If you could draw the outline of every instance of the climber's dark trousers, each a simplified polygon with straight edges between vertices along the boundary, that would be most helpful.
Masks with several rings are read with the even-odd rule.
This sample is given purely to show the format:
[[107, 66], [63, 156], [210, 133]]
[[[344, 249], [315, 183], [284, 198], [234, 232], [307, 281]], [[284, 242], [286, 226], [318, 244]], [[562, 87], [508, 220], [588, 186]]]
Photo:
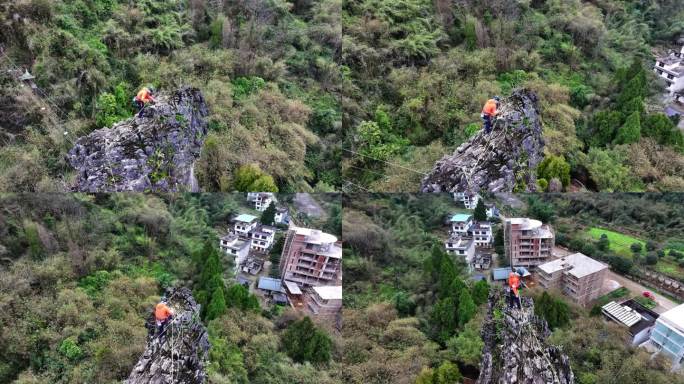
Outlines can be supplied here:
[[518, 307], [519, 310], [521, 310], [521, 301], [519, 296], [517, 296], [511, 291], [508, 296], [508, 304], [509, 308], [513, 308], [515, 306], [514, 305]]
[[166, 320], [159, 322], [157, 322], [157, 337], [161, 337], [163, 333], [165, 328], [167, 325], [169, 321], [169, 319], [166, 319]]
[[484, 129], [486, 134], [488, 134], [491, 132], [492, 128], [492, 123], [491, 116], [485, 114], [483, 118], [484, 124]]
[[142, 113], [144, 109], [145, 105], [145, 103], [139, 100], [134, 100], [134, 104], [137, 109], [138, 107], [138, 117], [140, 118], [142, 117]]

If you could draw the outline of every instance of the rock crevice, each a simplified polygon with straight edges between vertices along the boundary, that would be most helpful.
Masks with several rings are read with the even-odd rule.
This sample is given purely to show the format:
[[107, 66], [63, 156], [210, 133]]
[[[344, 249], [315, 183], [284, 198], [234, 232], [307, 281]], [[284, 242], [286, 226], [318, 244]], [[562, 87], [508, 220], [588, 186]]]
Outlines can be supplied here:
[[169, 290], [165, 293], [169, 299], [169, 306], [175, 310], [176, 314], [163, 333], [155, 337], [155, 322], [153, 314], [148, 320], [146, 326], [148, 330], [148, 342], [145, 350], [124, 384], [200, 384], [206, 382], [206, 369], [209, 346], [207, 330], [200, 320], [200, 306], [195, 301], [189, 289], [183, 288], [174, 290]]
[[82, 192], [157, 191], [196, 191], [196, 180], [194, 180], [194, 162], [199, 157], [207, 130], [207, 123], [205, 119], [208, 114], [208, 109], [201, 92], [195, 88], [183, 88], [169, 95], [161, 94], [156, 103], [145, 108], [141, 117], [134, 117], [115, 124], [110, 128], [99, 129], [86, 136], [79, 138], [67, 156], [70, 163], [77, 171], [77, 177], [73, 190]]
[[469, 140], [458, 147], [453, 154], [445, 156], [437, 162], [431, 171], [421, 182], [421, 192], [475, 192], [486, 191], [491, 192], [536, 191], [536, 167], [543, 158], [544, 142], [542, 136], [542, 127], [538, 110], [538, 101], [535, 93], [525, 89], [517, 89], [507, 98], [501, 101], [500, 113], [494, 123], [492, 132], [487, 136], [482, 130]]
[[487, 317], [481, 333], [485, 344], [480, 365], [480, 375], [476, 384], [574, 384], [574, 376], [570, 365], [568, 356], [563, 353], [560, 347], [547, 345], [546, 340], [550, 333], [547, 323], [544, 319], [534, 314], [534, 304], [531, 298], [522, 297], [522, 309], [508, 308], [505, 303], [505, 296], [502, 290], [498, 289], [493, 291], [490, 296]]

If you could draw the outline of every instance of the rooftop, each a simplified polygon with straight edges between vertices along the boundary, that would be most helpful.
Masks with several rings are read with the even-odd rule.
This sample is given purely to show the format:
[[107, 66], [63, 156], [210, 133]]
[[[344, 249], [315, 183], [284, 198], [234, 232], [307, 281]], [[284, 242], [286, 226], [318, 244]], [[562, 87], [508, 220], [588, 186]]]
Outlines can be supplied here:
[[602, 309], [603, 313], [615, 321], [629, 328], [630, 333], [634, 335], [653, 325], [658, 317], [658, 314], [644, 307], [636, 301], [629, 299], [619, 304], [613, 301], [603, 306]]
[[677, 329], [681, 332], [684, 332], [684, 303], [678, 306], [665, 312], [660, 315], [659, 320], [668, 325]]
[[492, 275], [494, 280], [504, 280], [508, 279], [509, 275], [512, 271], [510, 267], [506, 267], [502, 268], [494, 268], [492, 271]]
[[312, 289], [324, 300], [342, 300], [342, 286], [317, 286]]
[[477, 230], [478, 229], [491, 229], [491, 223], [486, 221], [482, 222], [476, 222], [471, 229]]
[[457, 235], [450, 237], [449, 242], [453, 243], [452, 249], [453, 248], [466, 249], [471, 247], [473, 245], [474, 241], [472, 237], [465, 237]]
[[295, 227], [296, 234], [305, 236], [305, 242], [313, 244], [329, 244], [337, 242], [337, 237], [331, 234], [329, 234], [317, 229], [311, 229], [307, 228]]
[[302, 293], [301, 289], [299, 287], [295, 282], [285, 280], [285, 285], [290, 294], [297, 295], [301, 295]]
[[539, 228], [542, 226], [542, 222], [538, 220], [526, 218], [510, 218], [506, 221], [513, 225], [520, 225], [522, 230], [529, 230]]
[[469, 220], [471, 216], [472, 215], [461, 213], [457, 213], [452, 216], [450, 220], [452, 222], [465, 222]]
[[239, 214], [235, 219], [235, 221], [245, 222], [250, 223], [258, 219], [257, 218], [257, 217], [247, 214]]
[[608, 268], [608, 266], [581, 253], [575, 253], [537, 266], [538, 268], [547, 273], [550, 274], [563, 270], [567, 270], [567, 273], [579, 278], [595, 273]]
[[280, 292], [284, 292], [283, 291], [282, 285], [280, 279], [278, 279], [267, 277], [260, 277], [258, 284], [258, 288], [264, 290]]

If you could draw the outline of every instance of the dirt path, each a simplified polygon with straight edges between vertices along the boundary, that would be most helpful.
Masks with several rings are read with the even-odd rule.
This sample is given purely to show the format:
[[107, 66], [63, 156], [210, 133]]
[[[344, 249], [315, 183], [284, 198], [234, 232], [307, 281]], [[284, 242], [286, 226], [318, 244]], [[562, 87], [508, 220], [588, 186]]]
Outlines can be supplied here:
[[645, 291], [649, 291], [655, 296], [655, 300], [658, 305], [653, 310], [657, 313], [662, 313], [677, 306], [678, 304], [654, 291], [654, 290], [644, 286], [616, 273], [609, 270], [604, 281], [603, 291], [602, 295], [617, 288], [615, 283], [628, 289], [632, 295], [640, 295]]

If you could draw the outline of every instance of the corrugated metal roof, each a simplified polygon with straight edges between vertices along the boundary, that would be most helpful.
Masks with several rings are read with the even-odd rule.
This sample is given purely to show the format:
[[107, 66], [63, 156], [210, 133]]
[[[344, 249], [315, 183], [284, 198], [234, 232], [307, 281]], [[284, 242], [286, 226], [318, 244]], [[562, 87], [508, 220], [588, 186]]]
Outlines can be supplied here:
[[496, 268], [492, 270], [493, 279], [496, 280], [504, 280], [508, 279], [510, 272], [512, 272], [511, 268], [505, 267], [507, 268]]
[[641, 316], [630, 308], [621, 305], [613, 301], [602, 307], [602, 310], [622, 323], [627, 326], [630, 327], [639, 322], [642, 318]]
[[271, 278], [267, 277], [260, 277], [258, 284], [258, 288], [264, 290], [281, 292], [283, 291], [281, 281], [278, 279]]

